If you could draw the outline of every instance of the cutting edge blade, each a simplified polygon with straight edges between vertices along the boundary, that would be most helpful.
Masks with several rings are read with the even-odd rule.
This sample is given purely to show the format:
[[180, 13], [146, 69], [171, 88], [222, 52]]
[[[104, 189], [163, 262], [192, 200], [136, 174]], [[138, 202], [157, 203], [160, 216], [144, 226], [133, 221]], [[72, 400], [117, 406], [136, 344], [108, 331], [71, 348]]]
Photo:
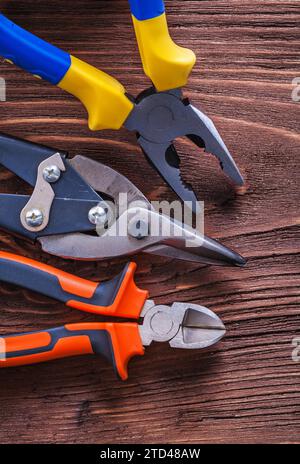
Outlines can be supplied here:
[[219, 316], [209, 309], [200, 305], [188, 303], [173, 303], [171, 310], [183, 313], [183, 317], [180, 329], [177, 334], [170, 342], [170, 347], [190, 349], [201, 349], [209, 347], [215, 344], [223, 338], [226, 332], [225, 326]]

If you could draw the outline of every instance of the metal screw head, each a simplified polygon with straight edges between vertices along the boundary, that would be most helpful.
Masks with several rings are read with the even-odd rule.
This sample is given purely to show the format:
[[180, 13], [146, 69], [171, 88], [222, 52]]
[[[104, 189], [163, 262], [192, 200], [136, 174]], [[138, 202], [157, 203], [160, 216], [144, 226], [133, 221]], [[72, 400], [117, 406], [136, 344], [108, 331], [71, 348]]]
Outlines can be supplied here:
[[107, 219], [107, 212], [103, 207], [98, 205], [90, 210], [88, 216], [90, 222], [95, 225], [103, 225], [106, 223]]
[[50, 166], [45, 167], [43, 171], [43, 177], [46, 182], [50, 183], [54, 183], [58, 181], [61, 175], [61, 171], [58, 166], [54, 165], [50, 165]]
[[33, 209], [26, 212], [25, 220], [29, 227], [38, 227], [42, 225], [44, 218], [43, 214], [40, 210], [36, 209]]
[[137, 220], [133, 220], [129, 222], [128, 227], [128, 231], [129, 235], [130, 235], [138, 240], [141, 240], [149, 235], [149, 225], [147, 221], [139, 219]]

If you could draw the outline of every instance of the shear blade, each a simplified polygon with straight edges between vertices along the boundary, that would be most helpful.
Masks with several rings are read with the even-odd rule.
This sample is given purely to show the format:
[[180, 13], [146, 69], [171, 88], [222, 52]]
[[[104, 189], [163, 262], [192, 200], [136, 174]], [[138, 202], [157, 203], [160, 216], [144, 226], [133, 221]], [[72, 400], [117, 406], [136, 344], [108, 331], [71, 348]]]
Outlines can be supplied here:
[[196, 239], [200, 241], [199, 246], [192, 246], [188, 247], [185, 239], [180, 237], [175, 237], [164, 242], [166, 243], [151, 246], [142, 251], [144, 252], [169, 258], [179, 259], [186, 261], [211, 265], [228, 266], [233, 266], [242, 267], [246, 265], [246, 259], [234, 251], [218, 242], [206, 236], [199, 236], [199, 238], [195, 235]]
[[240, 255], [234, 251], [220, 243], [210, 238], [205, 236], [200, 236], [201, 244], [198, 246], [186, 247], [186, 241], [176, 237], [170, 241], [174, 247], [178, 249], [182, 249], [183, 251], [192, 253], [194, 256], [194, 260], [200, 262], [207, 264], [219, 265], [224, 266], [235, 266], [242, 267], [246, 265], [246, 260]]

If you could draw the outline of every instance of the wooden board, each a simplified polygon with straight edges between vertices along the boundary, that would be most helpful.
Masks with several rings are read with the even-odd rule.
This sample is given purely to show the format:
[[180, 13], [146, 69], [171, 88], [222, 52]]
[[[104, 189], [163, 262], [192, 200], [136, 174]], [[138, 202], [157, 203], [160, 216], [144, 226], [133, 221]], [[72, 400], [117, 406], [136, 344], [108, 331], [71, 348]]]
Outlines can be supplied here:
[[[213, 118], [246, 179], [246, 187], [237, 191], [228, 181], [213, 158], [182, 144], [182, 169], [186, 180], [190, 182], [206, 205], [206, 232], [250, 259], [245, 270], [216, 268], [141, 256], [135, 258], [139, 266], [137, 280], [139, 285], [148, 289], [157, 302], [189, 301], [210, 307], [222, 317], [228, 328], [227, 338], [208, 352], [173, 350], [159, 343], [148, 349], [145, 356], [131, 362], [129, 382], [122, 383], [116, 379], [111, 368], [100, 359], [91, 357], [72, 359], [31, 367], [0, 371], [0, 441], [4, 443], [150, 443], [300, 442], [300, 364], [292, 360], [292, 339], [300, 337], [299, 270], [299, 154], [300, 150], [299, 121], [300, 104], [292, 101], [292, 80], [300, 75], [300, 5], [298, 0], [232, 0], [176, 1], [167, 1], [171, 34], [179, 43], [196, 50], [198, 61], [185, 93]], [[0, 62], [0, 75], [7, 81], [7, 102], [0, 102], [0, 131], [69, 151], [72, 155], [84, 154], [112, 166], [127, 176], [151, 199], [176, 199], [174, 195], [147, 163], [136, 145], [134, 135], [126, 131], [90, 133], [86, 124], [85, 111], [76, 100], [62, 91], [38, 80], [6, 63]], [[38, 0], [1, 1], [2, 12], [19, 24], [122, 80], [129, 92], [135, 95], [150, 84], [143, 74], [126, 1], [76, 0], [69, 2]], [[52, 327], [68, 322], [93, 320], [90, 316], [66, 309], [59, 303], [9, 285], [0, 284], [1, 321], [1, 333], [12, 333]], [[69, 262], [43, 254], [40, 249], [2, 232], [0, 238], [1, 249], [32, 257], [93, 280], [109, 278], [121, 269], [125, 260], [100, 263]], [[26, 186], [2, 168], [0, 174], [2, 192], [23, 193]]]

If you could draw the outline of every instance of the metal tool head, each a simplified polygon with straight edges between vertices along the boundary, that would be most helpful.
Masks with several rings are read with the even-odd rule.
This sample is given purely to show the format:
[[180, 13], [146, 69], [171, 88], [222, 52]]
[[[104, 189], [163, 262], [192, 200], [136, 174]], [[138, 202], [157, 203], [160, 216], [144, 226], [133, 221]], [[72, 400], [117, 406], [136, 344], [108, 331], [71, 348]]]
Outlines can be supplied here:
[[[0, 134], [0, 163], [8, 168], [34, 187], [33, 196], [4, 194], [0, 194], [0, 227], [33, 240], [39, 241], [44, 251], [54, 255], [72, 259], [99, 260], [145, 252], [178, 259], [213, 264], [229, 264], [240, 265], [242, 258], [216, 242], [189, 231], [181, 224], [172, 224], [170, 217], [157, 213], [146, 198], [128, 179], [109, 167], [87, 158], [80, 156], [68, 160], [66, 153], [58, 153], [53, 149], [16, 139]], [[193, 248], [188, 248], [185, 242], [193, 238]], [[151, 219], [153, 224], [158, 226], [158, 232], [153, 230]], [[103, 194], [113, 201], [104, 200]], [[164, 227], [168, 233], [161, 232]], [[123, 226], [123, 233], [118, 233]]]
[[143, 322], [139, 327], [143, 345], [146, 346], [150, 345], [153, 341], [158, 342], [169, 342], [170, 346], [175, 348], [194, 349], [202, 349], [213, 345], [219, 341], [225, 334], [226, 330], [224, 325], [220, 318], [212, 311], [202, 306], [188, 303], [174, 303], [171, 307], [163, 305], [157, 305], [149, 299], [146, 303], [141, 315]]
[[118, 207], [120, 209], [122, 209], [122, 200], [128, 204], [135, 202], [139, 202], [151, 208], [151, 204], [148, 200], [138, 188], [124, 176], [110, 167], [99, 162], [79, 155], [69, 160], [70, 164], [76, 171], [94, 191], [99, 192], [106, 195], [112, 199]]
[[[172, 224], [171, 219], [154, 211], [141, 208], [130, 208], [116, 220], [109, 229], [100, 236], [80, 233], [61, 235], [44, 236], [38, 239], [44, 251], [51, 254], [65, 258], [87, 260], [99, 260], [108, 259], [131, 255], [142, 252], [177, 259], [199, 263], [226, 266], [243, 266], [247, 263], [240, 255], [221, 244], [200, 234], [190, 232], [186, 227]], [[189, 246], [189, 241], [193, 241], [193, 246]], [[165, 234], [163, 229], [168, 229]]]
[[164, 179], [183, 201], [193, 201], [193, 210], [197, 212], [196, 196], [191, 187], [182, 180], [180, 172], [180, 160], [173, 143], [176, 138], [186, 136], [198, 146], [217, 157], [225, 173], [238, 185], [243, 185], [243, 179], [232, 157], [212, 121], [202, 112], [190, 104], [187, 99], [183, 99], [180, 89], [164, 92], [156, 92], [153, 88], [140, 95], [135, 107], [124, 125], [129, 129], [138, 132], [138, 141], [148, 159]]
[[[94, 235], [78, 233], [63, 235], [58, 234], [39, 238], [43, 250], [49, 253], [66, 258], [91, 260], [106, 259], [122, 256], [132, 255], [139, 252], [143, 252], [188, 261], [219, 265], [228, 265], [243, 266], [246, 262], [240, 255], [217, 242], [200, 234], [184, 225], [174, 222], [169, 217], [155, 211], [151, 204], [135, 185], [131, 183], [128, 179], [109, 167], [93, 160], [81, 156], [77, 156], [69, 161], [72, 167], [85, 181], [93, 190], [109, 196], [115, 203], [115, 216], [111, 218], [108, 229], [102, 231], [98, 236]], [[187, 242], [192, 242], [192, 247], [187, 246]]]

